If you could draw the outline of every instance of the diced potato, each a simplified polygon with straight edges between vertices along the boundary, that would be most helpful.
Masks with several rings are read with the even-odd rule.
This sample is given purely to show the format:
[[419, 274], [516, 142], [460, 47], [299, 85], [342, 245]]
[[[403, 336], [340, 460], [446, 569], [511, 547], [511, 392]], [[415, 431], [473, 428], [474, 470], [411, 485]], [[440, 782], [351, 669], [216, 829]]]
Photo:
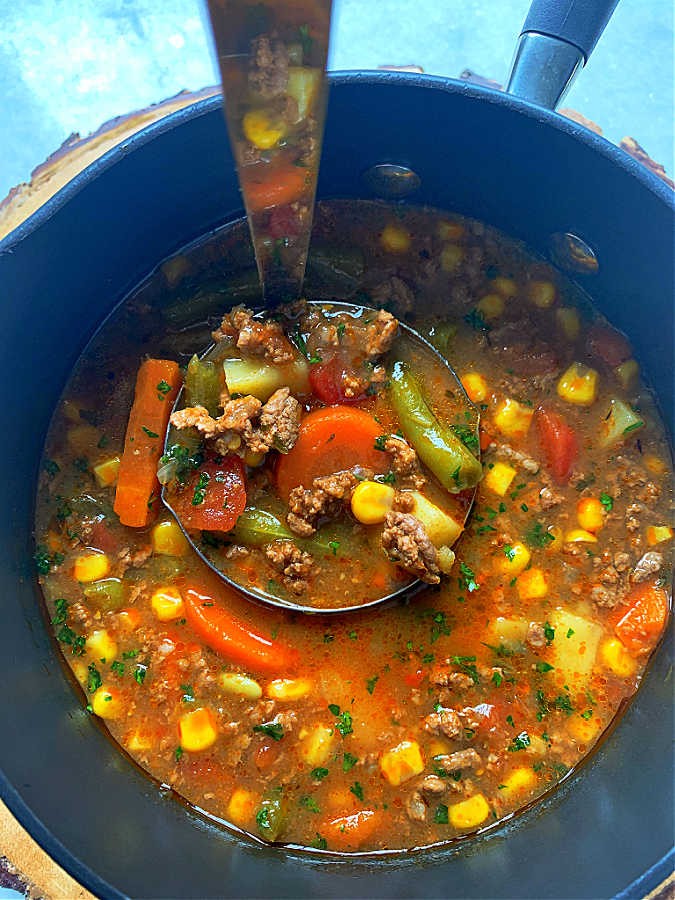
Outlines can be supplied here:
[[494, 418], [494, 424], [502, 433], [510, 437], [521, 437], [527, 434], [530, 426], [534, 411], [533, 408], [524, 405], [513, 399], [508, 398], [502, 402], [498, 408]]
[[495, 565], [496, 571], [512, 577], [518, 575], [525, 570], [530, 561], [531, 555], [528, 549], [521, 542], [514, 542], [513, 544], [502, 547], [495, 559]]
[[101, 434], [98, 429], [91, 425], [87, 424], [80, 424], [68, 429], [67, 436], [68, 443], [75, 456], [86, 456], [97, 449]]
[[599, 446], [605, 448], [618, 444], [625, 440], [634, 437], [636, 432], [644, 426], [644, 421], [628, 405], [618, 398], [613, 398], [610, 402], [610, 408], [602, 417], [599, 427]]
[[449, 515], [417, 491], [411, 491], [410, 494], [413, 499], [414, 503], [410, 513], [421, 521], [431, 541], [436, 547], [449, 546], [455, 543], [462, 530], [462, 525], [456, 521]]
[[492, 293], [486, 295], [479, 300], [476, 307], [482, 315], [485, 320], [490, 320], [498, 318], [504, 312], [505, 304], [504, 299], [501, 294], [496, 293]]
[[655, 526], [649, 526], [647, 530], [647, 540], [648, 544], [653, 545], [671, 540], [673, 537], [673, 528], [666, 525], [659, 525]]
[[469, 372], [462, 376], [460, 380], [470, 400], [474, 403], [480, 403], [486, 399], [488, 392], [488, 387], [486, 379], [482, 374]]
[[385, 226], [380, 237], [380, 241], [383, 248], [389, 252], [396, 253], [404, 253], [409, 249], [411, 240], [409, 232], [402, 225], [395, 223], [390, 223]]
[[528, 287], [528, 297], [530, 301], [539, 308], [549, 308], [554, 304], [556, 297], [556, 289], [552, 282], [548, 281], [531, 281]]
[[614, 373], [624, 390], [629, 390], [637, 381], [640, 371], [639, 365], [635, 359], [631, 358], [622, 363], [614, 369]]
[[478, 793], [467, 799], [455, 804], [450, 805], [448, 809], [449, 821], [456, 829], [465, 830], [476, 828], [487, 818], [490, 812], [490, 808], [487, 801], [482, 793]]
[[546, 741], [541, 736], [530, 734], [530, 743], [525, 752], [531, 756], [543, 756], [547, 754], [549, 747]]
[[592, 743], [598, 735], [602, 727], [601, 721], [594, 715], [584, 719], [581, 714], [576, 714], [568, 721], [568, 730], [578, 742], [588, 745]]
[[351, 503], [351, 509], [355, 518], [363, 524], [369, 525], [382, 523], [392, 508], [395, 494], [394, 488], [387, 484], [367, 480], [359, 483], [352, 494]]
[[153, 745], [152, 736], [148, 731], [137, 727], [124, 739], [124, 744], [130, 752], [140, 752], [152, 749]]
[[439, 221], [437, 232], [440, 239], [444, 241], [455, 241], [460, 239], [464, 234], [464, 226], [459, 223], [444, 221]]
[[152, 530], [152, 540], [153, 552], [164, 555], [177, 556], [183, 556], [187, 551], [189, 546], [187, 540], [184, 535], [177, 522], [173, 520], [164, 520], [157, 523]]
[[293, 394], [305, 394], [309, 392], [309, 367], [306, 360], [299, 359], [281, 366], [273, 366], [256, 359], [229, 358], [222, 361], [227, 385], [230, 393], [250, 394], [265, 402], [279, 388], [288, 386]]
[[531, 767], [521, 766], [512, 770], [503, 780], [499, 790], [499, 797], [509, 800], [518, 795], [521, 795], [531, 790], [534, 786], [536, 782], [536, 775]]
[[603, 663], [616, 675], [623, 678], [627, 678], [634, 674], [637, 668], [636, 662], [627, 650], [623, 643], [617, 638], [609, 638], [604, 640], [600, 647], [600, 657]]
[[227, 692], [233, 694], [238, 695], [250, 700], [258, 700], [262, 695], [262, 688], [258, 682], [251, 678], [242, 674], [230, 672], [221, 672], [218, 677], [218, 681], [221, 688]]
[[107, 554], [99, 552], [92, 551], [78, 555], [75, 560], [73, 572], [74, 578], [81, 583], [87, 583], [95, 581], [105, 577], [108, 573], [110, 568], [110, 563]]
[[454, 244], [445, 244], [441, 251], [440, 260], [442, 270], [446, 272], [452, 272], [459, 266], [463, 259], [465, 254], [463, 248]]
[[280, 678], [269, 682], [266, 688], [266, 695], [272, 699], [282, 701], [295, 701], [306, 695], [311, 691], [312, 683], [308, 678]]
[[122, 696], [119, 690], [114, 687], [108, 687], [102, 684], [95, 692], [91, 699], [91, 705], [93, 713], [98, 716], [105, 719], [107, 718], [111, 719], [120, 717], [124, 711], [124, 705]]
[[158, 620], [163, 622], [172, 621], [183, 617], [185, 609], [181, 593], [178, 589], [173, 586], [169, 585], [158, 588], [153, 594], [151, 600], [151, 607], [154, 614]]
[[303, 120], [312, 113], [315, 105], [321, 81], [321, 71], [317, 68], [291, 66], [288, 70], [288, 76], [287, 93], [297, 102], [298, 112], [296, 123]]
[[594, 664], [600, 640], [602, 636], [602, 627], [580, 616], [575, 615], [559, 608], [551, 614], [550, 621], [555, 630], [555, 637], [549, 649], [551, 654], [550, 662], [559, 673], [571, 678], [576, 674], [586, 676], [590, 673]]
[[382, 754], [380, 761], [380, 768], [383, 774], [392, 786], [397, 786], [422, 772], [425, 766], [422, 751], [417, 741], [401, 741], [396, 747]]
[[496, 462], [491, 469], [488, 469], [482, 481], [488, 489], [500, 496], [504, 496], [508, 490], [517, 473], [516, 469], [504, 463]]
[[213, 714], [208, 708], [201, 707], [181, 715], [178, 724], [180, 745], [185, 751], [197, 752], [202, 751], [213, 745], [217, 738], [218, 734]]
[[556, 320], [559, 327], [566, 336], [568, 340], [573, 341], [578, 338], [580, 330], [580, 322], [578, 313], [576, 309], [572, 307], [562, 307], [556, 310]]
[[572, 529], [565, 534], [565, 543], [593, 543], [598, 541], [597, 537], [593, 534], [583, 529]]
[[227, 815], [230, 821], [237, 825], [242, 826], [249, 825], [252, 821], [260, 800], [260, 795], [254, 793], [243, 788], [237, 788], [233, 793], [227, 807]]
[[265, 150], [274, 147], [285, 134], [285, 126], [282, 117], [272, 115], [261, 110], [250, 110], [244, 115], [242, 125], [244, 134], [247, 140], [259, 149]]
[[595, 533], [603, 527], [606, 513], [602, 503], [597, 499], [593, 497], [586, 497], [580, 499], [577, 503], [576, 511], [578, 523], [583, 530]]
[[108, 487], [116, 482], [121, 462], [120, 456], [114, 456], [102, 461], [93, 467], [93, 471], [97, 484], [101, 487]]
[[490, 642], [496, 646], [502, 645], [509, 650], [517, 650], [522, 648], [526, 640], [529, 624], [526, 619], [516, 619], [501, 617], [497, 617], [490, 620], [489, 627], [492, 637]]
[[492, 281], [492, 285], [497, 292], [508, 298], [515, 296], [518, 290], [517, 286], [514, 280], [510, 278], [499, 276]]
[[597, 371], [578, 362], [574, 362], [561, 377], [557, 386], [557, 393], [561, 398], [574, 405], [591, 406], [596, 399], [598, 375]]
[[115, 640], [106, 629], [95, 629], [86, 639], [86, 650], [97, 660], [112, 662], [117, 654], [117, 644]]
[[547, 581], [544, 573], [540, 568], [533, 567], [521, 573], [518, 579], [517, 586], [519, 596], [521, 600], [528, 600], [539, 599], [546, 596], [548, 589]]
[[318, 724], [313, 727], [306, 736], [298, 742], [299, 753], [301, 757], [309, 766], [314, 767], [319, 766], [326, 762], [329, 757], [336, 738], [335, 729], [323, 724]]

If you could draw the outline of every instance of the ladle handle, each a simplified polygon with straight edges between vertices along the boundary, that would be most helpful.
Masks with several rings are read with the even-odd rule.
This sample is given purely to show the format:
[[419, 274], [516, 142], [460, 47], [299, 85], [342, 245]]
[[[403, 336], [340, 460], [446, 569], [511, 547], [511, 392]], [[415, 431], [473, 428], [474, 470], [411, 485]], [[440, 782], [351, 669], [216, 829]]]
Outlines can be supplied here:
[[533, 0], [518, 39], [507, 84], [507, 91], [531, 102], [549, 109], [555, 109], [562, 100], [578, 72], [588, 59], [616, 7], [618, 0]]

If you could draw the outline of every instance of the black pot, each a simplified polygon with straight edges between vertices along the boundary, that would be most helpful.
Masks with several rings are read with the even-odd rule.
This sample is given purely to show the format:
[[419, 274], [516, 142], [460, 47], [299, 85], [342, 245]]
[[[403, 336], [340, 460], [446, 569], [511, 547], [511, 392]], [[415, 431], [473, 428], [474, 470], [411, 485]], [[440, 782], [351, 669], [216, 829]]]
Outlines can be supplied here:
[[[7, 375], [4, 406], [7, 432], [2, 443], [0, 590], [4, 599], [0, 645], [1, 700], [0, 795], [17, 818], [54, 859], [98, 896], [169, 897], [267, 897], [322, 896], [511, 898], [644, 896], [672, 869], [672, 646], [668, 640], [658, 653], [643, 688], [616, 729], [587, 764], [554, 795], [493, 834], [439, 852], [328, 862], [253, 844], [205, 822], [140, 772], [85, 711], [62, 667], [46, 621], [31, 566], [34, 487], [45, 430], [67, 376], [90, 336], [113, 307], [159, 260], [210, 229], [242, 213], [219, 100], [215, 97], [179, 112], [127, 140], [77, 177], [0, 245], [0, 321]], [[546, 255], [553, 233], [574, 232], [597, 253], [599, 272], [577, 276], [611, 320], [629, 334], [672, 430], [674, 218], [670, 190], [620, 150], [576, 124], [510, 96], [445, 79], [394, 73], [333, 75], [319, 196], [364, 196], [362, 171], [386, 161], [411, 167], [422, 180], [411, 200], [465, 213], [501, 228]]]

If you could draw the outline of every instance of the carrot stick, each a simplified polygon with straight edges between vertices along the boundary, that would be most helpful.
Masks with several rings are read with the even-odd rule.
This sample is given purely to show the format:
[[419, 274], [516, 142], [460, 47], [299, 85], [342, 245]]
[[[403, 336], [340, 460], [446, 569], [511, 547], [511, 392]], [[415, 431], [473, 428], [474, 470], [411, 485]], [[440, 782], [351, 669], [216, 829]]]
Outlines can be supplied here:
[[284, 672], [297, 666], [300, 660], [299, 652], [294, 648], [255, 632], [243, 621], [235, 617], [226, 609], [215, 602], [213, 598], [191, 588], [185, 592], [185, 606], [188, 620], [192, 628], [209, 647], [226, 658], [245, 666], [254, 671], [267, 672]]
[[268, 208], [290, 204], [299, 198], [307, 187], [306, 175], [307, 169], [293, 165], [281, 165], [277, 166], [254, 166], [248, 174], [245, 169], [242, 174], [244, 193], [251, 212], [259, 212]]
[[151, 505], [153, 495], [159, 497], [159, 485], [156, 474], [171, 411], [182, 380], [178, 364], [167, 360], [147, 359], [140, 367], [137, 378], [134, 401], [128, 421], [124, 450], [119, 471], [115, 498], [114, 509], [123, 524], [132, 527], [144, 527], [154, 515]]
[[352, 814], [340, 816], [327, 821], [321, 826], [321, 832], [326, 838], [329, 850], [355, 850], [372, 835], [381, 823], [381, 816], [376, 810], [364, 809]]
[[615, 626], [615, 634], [631, 653], [637, 655], [651, 651], [655, 645], [665, 626], [669, 614], [668, 597], [666, 591], [654, 582], [645, 582], [634, 587], [626, 599], [630, 605]]

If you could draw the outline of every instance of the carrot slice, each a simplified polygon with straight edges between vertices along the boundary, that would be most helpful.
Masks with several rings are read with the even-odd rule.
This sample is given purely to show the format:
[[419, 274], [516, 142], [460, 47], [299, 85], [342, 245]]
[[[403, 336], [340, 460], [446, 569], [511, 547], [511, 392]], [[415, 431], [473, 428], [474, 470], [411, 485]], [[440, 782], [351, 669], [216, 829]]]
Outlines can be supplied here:
[[332, 406], [313, 411], [302, 420], [298, 439], [289, 453], [280, 457], [276, 471], [277, 490], [285, 501], [293, 488], [301, 484], [309, 488], [315, 477], [334, 473], [358, 465], [373, 469], [377, 474], [389, 470], [391, 460], [389, 454], [377, 449], [375, 442], [382, 434], [382, 429], [370, 414], [361, 409], [347, 406]]
[[654, 582], [648, 582], [634, 587], [628, 596], [629, 608], [615, 625], [615, 634], [631, 653], [638, 655], [652, 650], [665, 626], [669, 610], [667, 593]]
[[340, 816], [325, 822], [319, 832], [326, 838], [328, 849], [341, 850], [355, 850], [371, 837], [380, 823], [380, 817], [376, 811], [369, 809], [365, 809], [349, 815]]
[[118, 476], [114, 508], [122, 524], [133, 527], [144, 527], [154, 516], [152, 496], [159, 497], [159, 484], [157, 480], [157, 466], [163, 449], [164, 437], [173, 405], [182, 381], [180, 369], [176, 362], [166, 360], [146, 359], [140, 367], [137, 378], [134, 401], [130, 414], [126, 433], [124, 450]]
[[243, 169], [241, 175], [244, 193], [251, 212], [260, 212], [271, 207], [286, 205], [296, 201], [307, 188], [306, 169], [294, 165], [258, 166]]
[[[192, 628], [209, 647], [221, 655], [254, 671], [267, 672], [285, 672], [299, 666], [300, 655], [296, 649], [254, 631], [242, 620], [237, 618], [211, 597], [191, 587], [185, 592], [184, 600], [188, 620]], [[226, 594], [228, 589], [223, 588], [221, 593]]]

